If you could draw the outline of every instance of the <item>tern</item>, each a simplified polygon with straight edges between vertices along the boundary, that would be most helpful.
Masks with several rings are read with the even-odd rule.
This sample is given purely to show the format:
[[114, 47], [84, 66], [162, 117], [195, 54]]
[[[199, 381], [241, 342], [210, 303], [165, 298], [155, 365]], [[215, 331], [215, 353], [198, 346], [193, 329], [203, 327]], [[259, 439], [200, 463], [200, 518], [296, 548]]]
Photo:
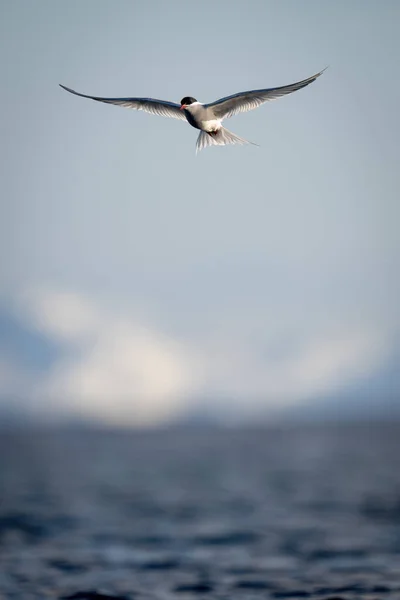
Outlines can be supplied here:
[[63, 85], [59, 84], [63, 89], [75, 95], [97, 101], [143, 111], [153, 114], [187, 121], [190, 125], [200, 131], [196, 145], [196, 153], [206, 147], [215, 145], [222, 146], [230, 144], [255, 144], [236, 135], [222, 126], [222, 121], [239, 113], [252, 110], [267, 102], [304, 88], [316, 80], [325, 70], [325, 69], [304, 80], [285, 86], [241, 92], [225, 97], [208, 104], [204, 104], [190, 96], [186, 96], [181, 100], [180, 104], [163, 100], [148, 98], [129, 97], [125, 98], [112, 98], [93, 96], [80, 93]]

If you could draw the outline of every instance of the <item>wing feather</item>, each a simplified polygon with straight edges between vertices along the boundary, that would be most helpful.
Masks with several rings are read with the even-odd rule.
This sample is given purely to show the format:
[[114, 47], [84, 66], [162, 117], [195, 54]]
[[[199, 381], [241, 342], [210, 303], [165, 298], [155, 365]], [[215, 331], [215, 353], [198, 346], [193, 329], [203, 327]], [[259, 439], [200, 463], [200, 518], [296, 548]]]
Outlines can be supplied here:
[[180, 110], [180, 105], [172, 102], [149, 98], [108, 98], [92, 96], [79, 93], [61, 84], [58, 85], [72, 94], [97, 101], [120, 106], [137, 110], [141, 110], [151, 114], [184, 120], [186, 120], [184, 112]]
[[216, 118], [222, 119], [229, 118], [241, 112], [246, 112], [256, 108], [267, 102], [299, 90], [313, 82], [325, 71], [325, 69], [320, 72], [304, 80], [285, 86], [265, 89], [255, 90], [234, 94], [230, 96], [222, 98], [212, 103], [204, 106], [212, 109]]

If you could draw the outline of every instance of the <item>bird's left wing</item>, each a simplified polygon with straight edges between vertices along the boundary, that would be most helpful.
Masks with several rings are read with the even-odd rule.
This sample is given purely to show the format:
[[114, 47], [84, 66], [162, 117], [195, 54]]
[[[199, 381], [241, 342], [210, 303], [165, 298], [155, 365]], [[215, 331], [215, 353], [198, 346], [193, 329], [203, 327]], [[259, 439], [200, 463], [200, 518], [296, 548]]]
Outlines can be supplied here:
[[266, 102], [296, 91], [305, 87], [316, 80], [324, 71], [325, 69], [320, 72], [304, 80], [286, 86], [257, 90], [238, 93], [218, 100], [212, 103], [206, 104], [205, 107], [212, 109], [216, 118], [220, 119], [229, 118], [241, 112], [246, 112], [254, 109], [260, 106]]
[[177, 119], [186, 120], [184, 111], [180, 110], [180, 105], [172, 102], [148, 98], [108, 98], [91, 96], [79, 93], [63, 85], [58, 84], [64, 89], [72, 94], [97, 101], [143, 111], [148, 113]]

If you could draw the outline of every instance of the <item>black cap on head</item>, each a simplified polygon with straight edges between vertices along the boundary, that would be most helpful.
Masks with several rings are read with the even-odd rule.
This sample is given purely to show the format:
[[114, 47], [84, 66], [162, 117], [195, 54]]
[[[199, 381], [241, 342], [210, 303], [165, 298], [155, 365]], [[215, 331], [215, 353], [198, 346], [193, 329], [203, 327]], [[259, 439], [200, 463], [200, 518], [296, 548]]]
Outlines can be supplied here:
[[189, 105], [198, 101], [195, 98], [191, 97], [184, 97], [181, 101], [181, 106], [184, 105]]

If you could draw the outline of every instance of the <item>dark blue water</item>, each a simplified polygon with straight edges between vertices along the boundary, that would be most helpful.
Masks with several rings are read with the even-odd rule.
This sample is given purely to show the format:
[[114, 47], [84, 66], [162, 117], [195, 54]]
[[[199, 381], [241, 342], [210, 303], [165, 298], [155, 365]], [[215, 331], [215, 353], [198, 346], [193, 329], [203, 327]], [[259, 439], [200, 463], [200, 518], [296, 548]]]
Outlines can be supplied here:
[[142, 433], [61, 432], [0, 434], [0, 599], [91, 598], [117, 597], [132, 599], [190, 599], [197, 598], [237, 600], [302, 599], [400, 599], [400, 424], [364, 424], [256, 430], [195, 430]]

